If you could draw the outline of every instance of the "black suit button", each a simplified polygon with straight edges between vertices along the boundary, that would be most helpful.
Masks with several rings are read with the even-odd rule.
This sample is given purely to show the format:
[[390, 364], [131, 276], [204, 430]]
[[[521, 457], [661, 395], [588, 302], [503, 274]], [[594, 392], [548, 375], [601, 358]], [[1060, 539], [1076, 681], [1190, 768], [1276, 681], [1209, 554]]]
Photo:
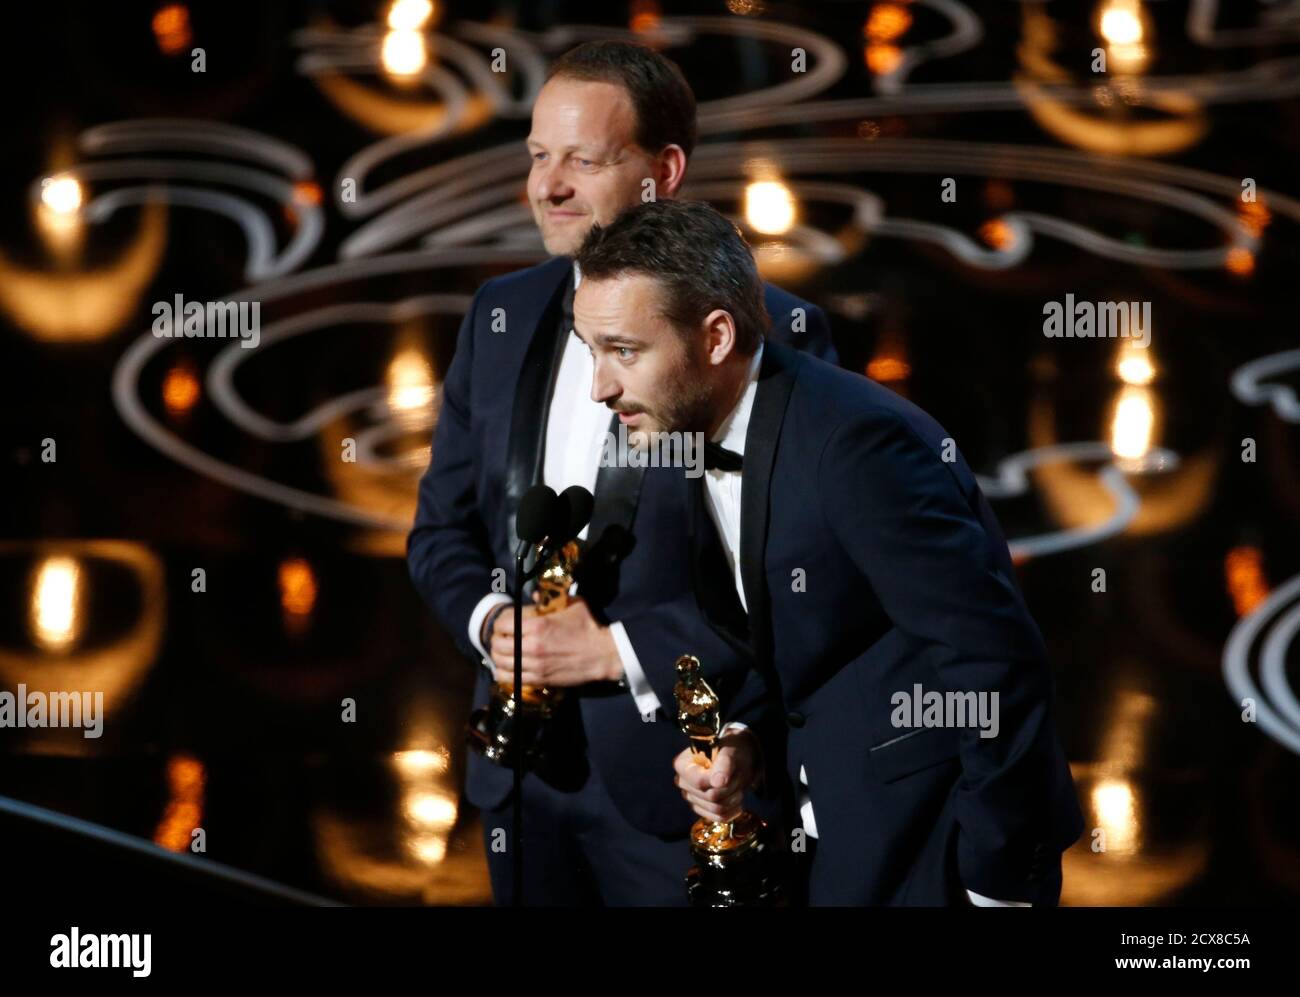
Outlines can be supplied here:
[[788, 725], [793, 728], [802, 728], [805, 723], [805, 718], [802, 713], [794, 712], [789, 712], [786, 718]]

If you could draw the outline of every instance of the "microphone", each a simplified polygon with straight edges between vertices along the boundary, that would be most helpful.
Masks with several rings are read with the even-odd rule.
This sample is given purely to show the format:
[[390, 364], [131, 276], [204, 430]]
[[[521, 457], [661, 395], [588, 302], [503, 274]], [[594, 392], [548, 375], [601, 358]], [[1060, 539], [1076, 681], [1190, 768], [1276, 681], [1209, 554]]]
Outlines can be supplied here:
[[531, 487], [522, 497], [516, 516], [516, 533], [522, 541], [529, 545], [540, 543], [548, 538], [553, 529], [556, 517], [558, 498], [554, 490], [543, 484], [538, 484]]
[[594, 505], [594, 499], [591, 492], [581, 486], [575, 485], [564, 490], [557, 498], [554, 513], [553, 532], [550, 537], [548, 546], [557, 549], [575, 538], [590, 521]]

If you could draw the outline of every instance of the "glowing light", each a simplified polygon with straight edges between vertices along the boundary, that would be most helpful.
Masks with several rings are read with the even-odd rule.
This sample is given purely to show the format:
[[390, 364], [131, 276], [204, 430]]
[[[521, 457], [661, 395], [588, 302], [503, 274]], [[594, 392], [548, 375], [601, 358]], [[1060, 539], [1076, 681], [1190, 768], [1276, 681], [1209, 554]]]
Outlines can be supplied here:
[[289, 558], [282, 562], [279, 568], [278, 579], [282, 609], [291, 617], [305, 617], [311, 613], [317, 598], [318, 588], [315, 574], [309, 562], [302, 558]]
[[416, 345], [406, 345], [399, 349], [389, 364], [386, 373], [388, 406], [397, 414], [422, 414], [432, 405], [434, 397], [434, 387], [432, 371], [423, 352]]
[[661, 10], [659, 4], [653, 0], [635, 0], [632, 4], [632, 13], [629, 24], [631, 30], [638, 33], [649, 33], [658, 31], [661, 25]]
[[730, 13], [740, 16], [757, 15], [764, 12], [764, 7], [760, 0], [727, 0], [727, 8]]
[[395, 752], [392, 760], [394, 765], [401, 774], [411, 779], [447, 772], [450, 764], [450, 757], [447, 748], [443, 747], [435, 750], [423, 749], [412, 749]]
[[443, 793], [430, 790], [417, 790], [409, 793], [405, 798], [403, 804], [403, 811], [408, 820], [417, 825], [430, 829], [446, 830], [454, 825], [457, 814], [457, 805], [454, 799]]
[[1150, 347], [1144, 348], [1126, 342], [1121, 348], [1116, 364], [1116, 373], [1124, 383], [1132, 385], [1148, 385], [1154, 380], [1156, 372], [1155, 366], [1149, 354]]
[[192, 409], [199, 399], [201, 392], [200, 382], [193, 367], [184, 363], [178, 363], [169, 370], [164, 379], [162, 387], [162, 398], [167, 411], [174, 416], [184, 415]]
[[206, 770], [199, 760], [187, 755], [178, 755], [169, 759], [167, 769], [170, 797], [167, 808], [154, 833], [154, 843], [171, 851], [183, 853], [189, 851], [193, 838], [193, 831], [200, 826], [203, 809], [203, 797], [206, 780]]
[[183, 4], [167, 4], [156, 12], [152, 20], [152, 28], [160, 51], [167, 55], [175, 55], [185, 50], [192, 42], [192, 35], [189, 11]]
[[1264, 230], [1271, 221], [1271, 213], [1262, 200], [1244, 202], [1240, 204], [1238, 221], [1245, 233], [1257, 238], [1262, 235]]
[[1225, 266], [1228, 271], [1239, 276], [1245, 276], [1251, 274], [1255, 269], [1256, 263], [1255, 254], [1245, 247], [1234, 247], [1226, 253]]
[[68, 556], [53, 556], [44, 560], [36, 570], [30, 604], [30, 621], [32, 635], [37, 645], [54, 654], [64, 651], [74, 643], [80, 629], [79, 611], [81, 580], [81, 572], [77, 561]]
[[981, 226], [978, 233], [985, 243], [995, 249], [1006, 250], [1015, 244], [1016, 239], [1014, 231], [1006, 221], [1001, 219], [992, 219]]
[[55, 266], [47, 268], [27, 267], [0, 250], [0, 314], [34, 338], [45, 341], [88, 341], [107, 337], [128, 322], [136, 312], [143, 291], [155, 273], [166, 246], [166, 208], [154, 202], [141, 210], [137, 233], [120, 253], [94, 268], [82, 268], [80, 250], [86, 225], [79, 215], [58, 215], [39, 199], [33, 204], [33, 219]]
[[84, 227], [80, 213], [84, 198], [83, 188], [78, 180], [70, 174], [58, 174], [42, 179], [40, 201], [36, 206], [35, 216], [40, 231], [55, 257], [66, 264], [75, 259], [82, 243]]
[[1103, 7], [1099, 21], [1099, 31], [1103, 39], [1110, 44], [1119, 46], [1138, 45], [1144, 38], [1144, 29], [1140, 9], [1137, 0], [1110, 0]]
[[1137, 803], [1132, 787], [1127, 780], [1109, 779], [1098, 782], [1092, 789], [1091, 800], [1099, 826], [1104, 831], [1107, 852], [1131, 852], [1135, 849], [1138, 830]]
[[908, 30], [912, 23], [912, 14], [904, 7], [895, 3], [880, 3], [873, 6], [864, 25], [864, 35], [873, 42], [888, 42], [898, 39]]
[[[1114, 73], [1137, 74], [1146, 68], [1149, 61], [1149, 51], [1145, 45], [1109, 45], [1107, 51], [1109, 61], [1108, 66]], [[1140, 103], [1142, 92], [1138, 89], [1120, 89], [1120, 95], [1128, 103]], [[1123, 82], [1117, 86], [1124, 87]]]
[[414, 834], [407, 842], [407, 848], [409, 852], [417, 861], [429, 865], [435, 865], [445, 860], [447, 849], [447, 842], [445, 836], [436, 834]]
[[299, 204], [318, 206], [323, 202], [323, 192], [319, 184], [310, 180], [301, 180], [294, 184], [293, 191], [293, 200]]
[[381, 59], [385, 70], [394, 77], [403, 78], [417, 75], [427, 66], [428, 54], [425, 38], [420, 32], [411, 30], [391, 30], [385, 36], [381, 51]]
[[203, 789], [206, 779], [204, 766], [196, 758], [181, 755], [170, 759], [168, 765], [168, 780], [171, 792], [176, 795], [192, 796]]
[[910, 376], [911, 369], [909, 364], [904, 359], [894, 356], [882, 356], [871, 359], [867, 365], [866, 372], [867, 376], [879, 382], [887, 383], [905, 380]]
[[792, 226], [796, 215], [793, 194], [786, 185], [778, 181], [757, 181], [747, 184], [745, 196], [745, 214], [749, 226], [760, 233], [775, 235], [785, 234]]
[[56, 215], [63, 216], [75, 215], [83, 203], [83, 193], [81, 185], [73, 176], [65, 174], [46, 178], [42, 182], [41, 200], [43, 205]]
[[1109, 0], [1101, 7], [1097, 22], [1097, 32], [1107, 43], [1107, 68], [1110, 73], [1137, 74], [1145, 68], [1150, 58], [1149, 48], [1144, 43], [1146, 27], [1139, 0]]
[[1148, 453], [1153, 443], [1155, 420], [1154, 406], [1149, 388], [1135, 385], [1125, 385], [1116, 402], [1111, 428], [1111, 450], [1117, 457], [1125, 460], [1138, 461]]
[[386, 22], [388, 27], [396, 31], [414, 31], [422, 29], [428, 24], [434, 13], [434, 6], [431, 0], [394, 0], [388, 11]]
[[864, 62], [869, 71], [876, 75], [887, 75], [893, 72], [901, 63], [903, 55], [901, 48], [890, 44], [872, 43], [865, 46], [864, 51]]
[[1245, 616], [1257, 609], [1269, 596], [1269, 588], [1262, 564], [1262, 552], [1255, 546], [1241, 546], [1229, 550], [1225, 556], [1225, 578], [1228, 591], [1233, 601], [1237, 616]]

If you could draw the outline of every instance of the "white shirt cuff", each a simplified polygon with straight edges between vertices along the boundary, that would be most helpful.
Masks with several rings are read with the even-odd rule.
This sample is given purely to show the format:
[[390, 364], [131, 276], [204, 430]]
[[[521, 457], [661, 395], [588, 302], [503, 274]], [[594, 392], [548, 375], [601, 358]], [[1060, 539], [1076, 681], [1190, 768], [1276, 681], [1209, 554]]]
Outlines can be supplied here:
[[608, 628], [615, 644], [631, 694], [638, 710], [642, 716], [651, 716], [661, 707], [661, 703], [645, 675], [634, 649], [621, 622], [611, 622]]
[[965, 890], [973, 905], [980, 907], [1030, 907], [1033, 905], [1028, 902], [1004, 901], [996, 900], [982, 896], [969, 890]]
[[484, 621], [489, 613], [499, 605], [509, 605], [512, 601], [510, 597], [500, 593], [488, 593], [476, 606], [471, 615], [468, 626], [468, 634], [470, 642], [482, 656], [482, 663], [489, 671], [494, 673], [490, 655], [481, 642], [480, 637]]

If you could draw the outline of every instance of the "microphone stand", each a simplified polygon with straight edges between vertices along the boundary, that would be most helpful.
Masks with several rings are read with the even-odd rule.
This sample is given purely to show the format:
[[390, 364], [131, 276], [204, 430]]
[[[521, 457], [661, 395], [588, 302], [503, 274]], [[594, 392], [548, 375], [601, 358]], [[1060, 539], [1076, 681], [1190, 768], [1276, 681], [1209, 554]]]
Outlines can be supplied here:
[[[522, 654], [523, 594], [525, 582], [530, 579], [554, 552], [549, 537], [537, 545], [539, 552], [531, 569], [525, 570], [525, 563], [529, 550], [534, 546], [525, 540], [520, 542], [516, 552], [515, 579], [513, 598], [514, 640], [514, 694], [517, 723], [523, 707]], [[514, 845], [512, 907], [522, 906], [524, 858], [523, 837], [522, 792], [525, 752], [519, 749], [515, 754], [513, 770], [512, 833]]]
[[[514, 696], [517, 725], [522, 708], [523, 687], [522, 680], [522, 652], [523, 590], [527, 576], [525, 572], [524, 563], [531, 545], [526, 541], [521, 541], [516, 553], [515, 578], [513, 597], [514, 643]], [[512, 907], [522, 906], [522, 892], [524, 863], [522, 803], [522, 789], [524, 770], [524, 751], [516, 750], [513, 768], [512, 835], [515, 850], [513, 858], [513, 888]]]

